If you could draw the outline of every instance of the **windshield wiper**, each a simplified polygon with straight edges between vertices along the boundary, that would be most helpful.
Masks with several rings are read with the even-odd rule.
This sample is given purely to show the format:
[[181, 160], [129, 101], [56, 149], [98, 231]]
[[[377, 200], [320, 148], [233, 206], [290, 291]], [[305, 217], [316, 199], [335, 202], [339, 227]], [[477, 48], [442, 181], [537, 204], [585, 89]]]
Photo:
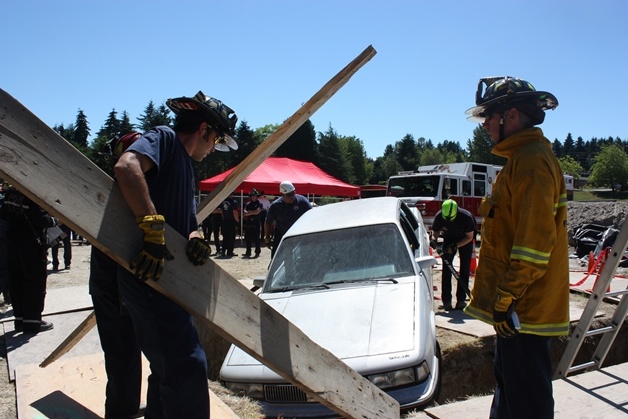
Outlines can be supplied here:
[[364, 282], [393, 282], [391, 283], [396, 284], [399, 282], [393, 278], [388, 277], [386, 278], [363, 278], [359, 279], [343, 280], [329, 282], [324, 283], [330, 285], [333, 284], [351, 283]]
[[329, 289], [330, 287], [325, 284], [319, 284], [315, 285], [293, 286], [288, 286], [280, 288], [272, 289], [268, 292], [284, 292], [297, 290], [308, 289]]
[[371, 279], [368, 281], [385, 282], [392, 282], [393, 284], [397, 284], [398, 282], [396, 279], [389, 277], [385, 278], [379, 278]]

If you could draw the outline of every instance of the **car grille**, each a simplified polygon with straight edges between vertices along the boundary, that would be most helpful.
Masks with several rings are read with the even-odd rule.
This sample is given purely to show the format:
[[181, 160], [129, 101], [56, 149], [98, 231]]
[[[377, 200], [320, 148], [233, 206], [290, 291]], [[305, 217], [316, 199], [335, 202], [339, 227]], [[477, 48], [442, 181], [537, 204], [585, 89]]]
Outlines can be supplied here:
[[292, 385], [264, 385], [264, 396], [266, 401], [271, 402], [297, 402], [302, 403], [310, 401], [307, 396], [305, 392]]

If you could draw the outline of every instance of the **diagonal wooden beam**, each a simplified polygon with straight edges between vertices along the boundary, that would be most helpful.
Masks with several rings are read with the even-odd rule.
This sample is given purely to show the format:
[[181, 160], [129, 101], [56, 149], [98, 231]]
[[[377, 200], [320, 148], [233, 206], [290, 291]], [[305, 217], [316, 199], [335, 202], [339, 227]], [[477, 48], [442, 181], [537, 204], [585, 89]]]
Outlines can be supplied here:
[[[213, 209], [217, 207], [229, 194], [233, 190], [268, 157], [279, 147], [318, 109], [354, 74], [377, 53], [370, 45], [357, 57], [328, 82], [296, 112], [282, 124], [258, 147], [249, 154], [232, 172], [199, 206], [197, 212], [197, 218], [200, 222], [205, 219]], [[47, 366], [69, 351], [96, 323], [82, 323], [71, 334], [77, 338], [64, 340], [46, 359], [41, 365], [43, 367]]]
[[289, 118], [282, 124], [259, 146], [251, 153], [228, 175], [223, 182], [204, 199], [199, 206], [197, 213], [198, 220], [202, 221], [249, 175], [278, 148], [306, 121], [364, 65], [377, 53], [372, 46], [368, 46], [365, 50], [339, 72]]
[[[251, 292], [211, 260], [205, 265], [197, 267], [189, 263], [185, 254], [186, 239], [167, 225], [166, 239], [175, 259], [167, 263], [162, 277], [158, 283], [148, 281], [152, 287], [171, 298], [208, 326], [323, 404], [344, 417], [365, 418], [378, 417], [399, 418], [399, 406], [397, 402], [361, 376], [328, 351], [320, 347], [279, 313]], [[30, 198], [59, 218], [101, 250], [125, 267], [138, 250], [142, 239], [133, 217], [118, 188], [112, 179], [7, 93], [0, 89], [0, 175], [12, 182]]]

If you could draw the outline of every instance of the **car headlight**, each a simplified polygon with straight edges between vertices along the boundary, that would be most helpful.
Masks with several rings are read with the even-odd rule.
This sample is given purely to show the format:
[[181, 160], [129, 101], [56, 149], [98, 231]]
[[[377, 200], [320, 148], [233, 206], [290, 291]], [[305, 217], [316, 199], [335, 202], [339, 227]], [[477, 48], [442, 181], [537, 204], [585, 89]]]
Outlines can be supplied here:
[[413, 367], [377, 374], [367, 376], [367, 379], [381, 389], [396, 387], [423, 381], [429, 376], [429, 367], [424, 360], [418, 367]]
[[264, 389], [263, 384], [255, 383], [224, 382], [223, 386], [238, 396], [247, 396], [251, 398], [258, 399], [263, 399], [264, 393]]

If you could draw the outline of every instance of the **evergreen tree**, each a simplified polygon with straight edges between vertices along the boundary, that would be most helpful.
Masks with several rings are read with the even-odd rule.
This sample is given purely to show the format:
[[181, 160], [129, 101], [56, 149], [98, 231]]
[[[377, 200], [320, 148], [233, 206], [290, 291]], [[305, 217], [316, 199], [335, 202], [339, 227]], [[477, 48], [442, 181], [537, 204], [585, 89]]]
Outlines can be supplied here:
[[332, 176], [343, 181], [348, 182], [350, 175], [350, 170], [345, 157], [342, 152], [339, 142], [339, 138], [337, 133], [330, 124], [328, 130], [324, 133], [319, 132], [318, 145], [319, 154], [318, 157], [318, 162], [313, 162], [321, 169]]
[[419, 165], [419, 155], [417, 145], [412, 134], [406, 134], [402, 139], [395, 144], [395, 156], [397, 161], [404, 171], [415, 171]]
[[381, 170], [386, 180], [392, 176], [398, 175], [399, 172], [402, 171], [402, 168], [392, 153], [386, 157], [383, 158], [382, 164], [382, 168]]
[[558, 139], [555, 139], [552, 145], [552, 149], [556, 157], [559, 158], [563, 156], [563, 149], [562, 145]]
[[54, 132], [55, 131], [62, 137], [66, 140], [71, 143], [73, 143], [74, 135], [74, 125], [72, 124], [65, 128], [63, 124], [59, 124], [54, 126], [53, 127]]
[[436, 147], [441, 153], [443, 157], [443, 163], [451, 163], [464, 162], [466, 159], [466, 155], [463, 149], [461, 148], [459, 143], [445, 140]]
[[153, 127], [161, 125], [165, 125], [169, 126], [172, 122], [169, 109], [163, 104], [158, 108], [156, 108], [154, 102], [151, 100], [144, 110], [143, 114], [136, 119], [140, 122], [138, 127], [143, 133]]
[[312, 162], [317, 160], [316, 156], [317, 152], [316, 134], [313, 123], [308, 119], [276, 150], [275, 155], [279, 157], [288, 157], [296, 160]]
[[422, 153], [421, 158], [420, 165], [423, 166], [430, 165], [434, 165], [446, 163], [445, 157], [440, 149], [434, 148], [428, 148]]
[[564, 142], [563, 149], [565, 157], [566, 155], [570, 155], [574, 150], [575, 152], [575, 147], [573, 139], [571, 133], [568, 133], [568, 134]]
[[472, 162], [499, 165], [504, 165], [507, 160], [491, 153], [494, 144], [490, 137], [482, 127], [480, 124], [473, 131], [473, 139], [467, 143], [468, 155], [469, 155], [468, 160]]
[[372, 165], [369, 165], [364, 147], [362, 141], [353, 136], [351, 137], [341, 137], [340, 140], [341, 147], [352, 170], [351, 171], [353, 176], [349, 179], [349, 183], [357, 185], [367, 184], [372, 176]]
[[90, 130], [86, 115], [84, 114], [83, 110], [79, 109], [74, 127], [74, 133], [73, 137], [72, 142], [78, 149], [83, 151], [87, 150], [88, 145], [87, 140], [90, 134]]
[[113, 139], [121, 134], [121, 121], [117, 117], [117, 113], [114, 108], [109, 114], [107, 119], [104, 124], [98, 132], [97, 135], [100, 137], [104, 137], [108, 139]]
[[135, 130], [135, 126], [130, 122], [130, 118], [128, 112], [123, 110], [122, 114], [122, 118], [120, 120], [120, 131], [123, 135], [127, 133]]

